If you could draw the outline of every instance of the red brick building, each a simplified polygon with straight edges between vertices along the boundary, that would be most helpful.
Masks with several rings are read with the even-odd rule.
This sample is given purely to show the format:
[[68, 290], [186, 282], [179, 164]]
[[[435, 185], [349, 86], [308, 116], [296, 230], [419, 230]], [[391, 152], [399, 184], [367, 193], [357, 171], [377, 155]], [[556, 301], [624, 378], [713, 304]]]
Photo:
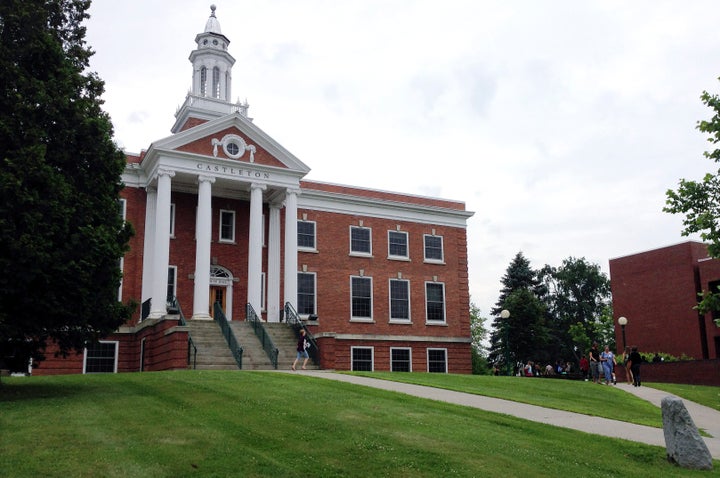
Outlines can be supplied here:
[[137, 230], [122, 264], [124, 275], [120, 296], [124, 302], [131, 298], [145, 305], [144, 311], [93, 350], [66, 360], [49, 360], [33, 373], [77, 373], [93, 371], [94, 362], [103, 362], [105, 371], [161, 370], [187, 367], [187, 330], [167, 308], [175, 296], [188, 320], [213, 320], [211, 304], [220, 303], [228, 321], [242, 321], [251, 309], [265, 322], [281, 322], [290, 311], [301, 318], [316, 340], [321, 368], [428, 371], [470, 373], [471, 367], [466, 221], [472, 215], [462, 202], [305, 180], [310, 169], [248, 118], [248, 105], [230, 102], [233, 58], [228, 51], [229, 39], [222, 34], [214, 9], [203, 32], [195, 37], [197, 48], [191, 52], [192, 89], [176, 115], [171, 136], [155, 141], [139, 155], [130, 155], [124, 176], [123, 215]]
[[720, 261], [708, 258], [706, 244], [690, 241], [675, 245], [613, 259], [609, 262], [617, 343], [619, 347], [623, 344], [622, 329], [617, 323], [617, 318], [626, 317], [625, 336], [627, 345], [637, 345], [641, 351], [666, 353], [679, 357], [684, 355], [698, 360], [720, 358], [720, 330], [713, 321], [711, 314], [700, 314], [693, 308], [697, 302], [698, 294], [720, 285]]

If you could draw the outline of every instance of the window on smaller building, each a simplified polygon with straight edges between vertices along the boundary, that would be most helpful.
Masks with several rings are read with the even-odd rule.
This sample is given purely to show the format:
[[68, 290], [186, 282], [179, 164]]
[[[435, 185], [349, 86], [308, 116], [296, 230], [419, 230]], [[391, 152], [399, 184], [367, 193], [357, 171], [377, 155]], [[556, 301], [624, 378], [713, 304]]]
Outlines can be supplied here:
[[411, 348], [390, 348], [391, 362], [391, 372], [412, 372], [411, 361]]
[[410, 322], [409, 291], [409, 281], [398, 279], [391, 279], [389, 283], [390, 293], [390, 321]]
[[373, 347], [352, 347], [351, 350], [352, 361], [351, 368], [352, 371], [373, 371]]
[[443, 243], [443, 237], [434, 235], [424, 235], [424, 249], [425, 261], [430, 262], [440, 262], [440, 263], [444, 261]]
[[176, 296], [177, 272], [177, 266], [169, 266], [168, 271], [167, 299], [166, 299], [168, 303], [171, 303]]
[[426, 318], [428, 322], [439, 323], [445, 323], [444, 283], [427, 282], [426, 285]]
[[351, 320], [372, 320], [372, 280], [368, 277], [351, 277]]
[[297, 226], [297, 234], [298, 248], [306, 250], [316, 250], [316, 223], [311, 221], [298, 221]]
[[427, 351], [427, 362], [428, 372], [435, 373], [447, 373], [447, 349], [433, 349], [429, 348]]
[[350, 228], [350, 253], [354, 255], [372, 255], [371, 233], [371, 229], [366, 227], [352, 226]]
[[100, 341], [88, 345], [85, 350], [84, 358], [83, 373], [113, 373], [117, 372], [117, 356], [118, 342], [114, 341]]
[[297, 287], [298, 292], [297, 303], [298, 306], [297, 311], [299, 315], [311, 315], [316, 314], [316, 273], [299, 272], [297, 278], [298, 282]]
[[175, 237], [175, 214], [176, 208], [174, 203], [171, 203], [170, 208], [170, 237]]
[[389, 258], [400, 259], [408, 259], [408, 233], [403, 231], [388, 231], [388, 252]]
[[230, 243], [235, 243], [235, 218], [236, 216], [235, 211], [227, 210], [220, 210], [220, 221], [219, 242]]

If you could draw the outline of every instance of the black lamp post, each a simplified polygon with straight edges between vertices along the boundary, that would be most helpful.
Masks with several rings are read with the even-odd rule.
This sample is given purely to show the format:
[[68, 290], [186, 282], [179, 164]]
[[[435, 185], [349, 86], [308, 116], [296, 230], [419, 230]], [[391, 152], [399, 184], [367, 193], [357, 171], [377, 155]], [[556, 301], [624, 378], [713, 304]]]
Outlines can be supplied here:
[[619, 323], [621, 327], [622, 333], [623, 351], [625, 350], [626, 346], [626, 342], [625, 327], [628, 323], [628, 319], [623, 316], [618, 319], [618, 323]]
[[505, 353], [506, 369], [506, 373], [509, 377], [511, 374], [511, 368], [509, 358], [510, 353], [509, 340], [509, 321], [507, 320], [510, 316], [510, 313], [507, 309], [503, 309], [500, 314], [501, 319], [503, 319], [505, 331]]

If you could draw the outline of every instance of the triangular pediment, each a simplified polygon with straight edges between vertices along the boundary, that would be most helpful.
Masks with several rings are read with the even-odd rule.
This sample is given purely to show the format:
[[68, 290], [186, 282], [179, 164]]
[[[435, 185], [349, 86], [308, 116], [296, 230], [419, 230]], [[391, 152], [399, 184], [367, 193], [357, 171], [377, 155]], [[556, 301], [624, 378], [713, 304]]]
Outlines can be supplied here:
[[176, 152], [260, 166], [288, 169], [305, 176], [311, 169], [283, 147], [243, 115], [235, 113], [223, 117], [207, 121], [152, 143], [146, 156], [152, 156], [161, 152], [167, 153]]

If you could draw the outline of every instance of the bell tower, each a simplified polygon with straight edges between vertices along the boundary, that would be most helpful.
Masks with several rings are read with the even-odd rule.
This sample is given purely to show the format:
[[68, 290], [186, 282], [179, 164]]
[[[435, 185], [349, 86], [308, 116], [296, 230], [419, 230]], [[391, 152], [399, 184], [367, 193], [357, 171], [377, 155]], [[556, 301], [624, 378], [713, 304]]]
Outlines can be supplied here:
[[211, 4], [211, 14], [206, 24], [204, 32], [197, 35], [195, 39], [197, 47], [190, 55], [189, 59], [193, 66], [193, 80], [192, 93], [197, 96], [215, 98], [223, 101], [230, 102], [231, 94], [231, 81], [232, 67], [236, 60], [228, 52], [229, 39], [222, 34], [219, 22], [215, 14], [216, 6]]
[[236, 60], [228, 53], [229, 39], [222, 33], [220, 24], [215, 14], [216, 6], [211, 4], [211, 14], [206, 23], [204, 31], [196, 35], [195, 40], [197, 46], [190, 54], [189, 59], [193, 67], [193, 75], [192, 88], [189, 92], [184, 103], [176, 113], [176, 121], [171, 131], [176, 133], [200, 123], [233, 113], [239, 113], [247, 118], [249, 104], [231, 103], [232, 68]]

